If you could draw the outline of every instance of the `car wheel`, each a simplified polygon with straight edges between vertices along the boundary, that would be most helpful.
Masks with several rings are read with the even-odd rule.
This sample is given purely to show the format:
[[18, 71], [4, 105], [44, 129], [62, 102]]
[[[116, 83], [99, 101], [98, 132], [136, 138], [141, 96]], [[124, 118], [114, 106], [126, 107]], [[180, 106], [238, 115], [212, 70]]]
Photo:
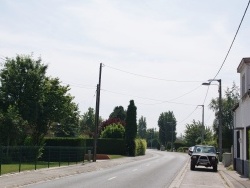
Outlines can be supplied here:
[[195, 164], [191, 162], [190, 165], [190, 170], [195, 170]]
[[213, 171], [216, 172], [217, 172], [217, 164], [213, 165]]

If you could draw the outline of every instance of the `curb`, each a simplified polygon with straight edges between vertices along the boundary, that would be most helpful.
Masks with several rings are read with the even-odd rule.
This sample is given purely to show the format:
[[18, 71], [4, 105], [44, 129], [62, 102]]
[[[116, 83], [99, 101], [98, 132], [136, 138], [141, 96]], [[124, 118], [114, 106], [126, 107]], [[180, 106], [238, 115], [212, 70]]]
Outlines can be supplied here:
[[228, 179], [226, 174], [221, 170], [218, 171], [220, 175], [225, 182], [228, 187], [231, 188], [236, 188], [234, 186], [229, 179]]
[[179, 188], [182, 182], [187, 171], [187, 169], [189, 162], [189, 158], [186, 162], [186, 164], [184, 166], [174, 179], [170, 185], [169, 188]]

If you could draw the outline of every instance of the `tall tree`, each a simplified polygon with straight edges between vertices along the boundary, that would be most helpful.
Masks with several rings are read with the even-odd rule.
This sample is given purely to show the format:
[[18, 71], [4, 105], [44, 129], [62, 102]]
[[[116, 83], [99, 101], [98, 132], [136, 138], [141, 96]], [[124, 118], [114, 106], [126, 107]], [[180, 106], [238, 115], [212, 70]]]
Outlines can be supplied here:
[[51, 78], [46, 76], [46, 71], [48, 66], [43, 64], [41, 59], [35, 60], [30, 56], [17, 55], [16, 58], [11, 59], [7, 58], [3, 68], [0, 73], [0, 79], [1, 83], [0, 90], [0, 107], [4, 113], [11, 106], [15, 106], [22, 119], [28, 123], [29, 129], [26, 134], [31, 136], [34, 145], [41, 145], [44, 137], [47, 133], [52, 123], [56, 122], [60, 123], [61, 121], [78, 115], [78, 107], [73, 102], [73, 97], [68, 94], [69, 86], [61, 86], [58, 78]]
[[172, 111], [168, 111], [168, 112], [161, 113], [159, 119], [158, 118], [159, 133], [159, 137], [160, 143], [166, 147], [168, 146], [166, 145], [170, 145], [174, 143], [176, 139], [176, 119]]
[[147, 131], [147, 127], [146, 118], [142, 116], [141, 116], [138, 123], [138, 136], [141, 138], [145, 139], [146, 137]]
[[[232, 87], [229, 89], [228, 87], [225, 92], [225, 96], [222, 99], [222, 144], [223, 148], [231, 148], [231, 146], [233, 143], [233, 138], [232, 140], [233, 134], [233, 115], [232, 110], [235, 105], [239, 102], [239, 88], [233, 83]], [[218, 140], [218, 132], [219, 112], [219, 98], [215, 98], [217, 99], [212, 99], [212, 100], [209, 106], [215, 113], [215, 119], [213, 125], [214, 132], [217, 139]]]
[[[191, 124], [187, 124], [186, 127], [184, 136], [185, 142], [186, 142], [188, 146], [193, 146], [197, 144], [202, 144], [202, 123], [199, 121], [196, 122], [194, 119], [193, 122]], [[206, 144], [210, 143], [211, 144], [213, 140], [213, 136], [212, 131], [210, 128], [206, 127], [204, 133], [204, 143]]]
[[132, 156], [134, 155], [134, 141], [136, 137], [137, 133], [137, 109], [135, 105], [133, 100], [131, 100], [127, 110], [126, 126], [125, 129], [125, 136], [128, 152], [129, 155]]
[[89, 107], [87, 112], [84, 113], [80, 121], [80, 125], [81, 133], [85, 135], [87, 135], [91, 137], [93, 137], [95, 129], [95, 112], [93, 108]]
[[116, 106], [111, 114], [110, 113], [109, 119], [114, 118], [118, 118], [123, 121], [125, 121], [126, 117], [126, 112], [122, 106]]

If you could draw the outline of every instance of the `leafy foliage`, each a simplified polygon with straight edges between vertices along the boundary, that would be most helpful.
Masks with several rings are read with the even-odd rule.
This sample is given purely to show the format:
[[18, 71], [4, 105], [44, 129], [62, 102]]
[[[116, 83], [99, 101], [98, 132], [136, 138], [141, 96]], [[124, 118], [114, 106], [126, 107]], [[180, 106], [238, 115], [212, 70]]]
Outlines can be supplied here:
[[125, 132], [125, 128], [122, 126], [124, 125], [122, 125], [118, 123], [119, 124], [112, 124], [108, 126], [104, 129], [105, 130], [101, 132], [101, 136], [99, 137], [104, 138], [124, 138]]
[[147, 128], [146, 118], [142, 116], [141, 117], [139, 120], [138, 125], [138, 136], [141, 138], [145, 139], [146, 138]]
[[121, 121], [125, 121], [126, 119], [126, 112], [122, 106], [116, 106], [111, 114], [110, 113], [109, 119], [113, 119], [113, 118], [117, 119], [117, 118], [121, 120]]
[[10, 105], [5, 113], [0, 113], [0, 145], [7, 146], [13, 145], [17, 145], [21, 143], [24, 140], [25, 136], [25, 131], [27, 128], [27, 122], [24, 121], [19, 114], [16, 108]]
[[[193, 146], [197, 144], [202, 144], [201, 142], [202, 140], [202, 123], [199, 121], [196, 122], [194, 119], [193, 122], [191, 124], [187, 124], [186, 126], [185, 133], [184, 137], [187, 144], [187, 146]], [[203, 144], [211, 144], [213, 140], [213, 134], [211, 129], [207, 127], [205, 127], [204, 134], [204, 142]]]
[[123, 121], [118, 118], [110, 118], [107, 120], [102, 122], [100, 126], [100, 131], [101, 133], [104, 129], [105, 130], [106, 127], [113, 124], [121, 124], [125, 129], [125, 123], [126, 125], [125, 121]]
[[127, 110], [126, 126], [125, 129], [125, 136], [127, 147], [128, 152], [127, 150], [129, 156], [134, 156], [135, 145], [134, 140], [136, 138], [137, 132], [137, 122], [136, 118], [137, 114], [137, 109], [135, 105], [133, 100], [131, 100]]
[[81, 118], [80, 123], [80, 131], [82, 135], [88, 135], [89, 137], [93, 137], [95, 129], [95, 113], [93, 108], [89, 107], [87, 112], [85, 112]]
[[[235, 105], [239, 102], [239, 88], [233, 82], [233, 85], [230, 90], [228, 87], [227, 90], [225, 92], [225, 97], [222, 98], [222, 144], [223, 148], [230, 148], [233, 143], [232, 135], [233, 133], [233, 115], [232, 110]], [[218, 140], [218, 132], [219, 112], [219, 98], [215, 98], [217, 99], [212, 99], [212, 100], [209, 106], [215, 113], [215, 116], [216, 118], [213, 124], [213, 128], [217, 139]]]
[[161, 114], [158, 120], [159, 132], [159, 137], [160, 143], [166, 147], [169, 142], [171, 146], [172, 138], [174, 143], [176, 139], [176, 120], [174, 115], [172, 111], [168, 111], [168, 112], [161, 113]]
[[27, 122], [28, 128], [26, 131], [26, 135], [31, 137], [34, 145], [41, 145], [43, 138], [51, 127], [53, 122], [57, 122], [66, 126], [70, 126], [78, 121], [78, 106], [73, 102], [73, 97], [68, 94], [69, 86], [61, 86], [58, 78], [51, 78], [46, 76], [46, 71], [49, 66], [42, 64], [42, 59], [35, 60], [30, 56], [21, 56], [17, 55], [15, 59], [7, 59], [0, 73], [0, 79], [1, 83], [0, 92], [0, 107], [5, 114], [10, 106], [14, 107], [22, 119]]

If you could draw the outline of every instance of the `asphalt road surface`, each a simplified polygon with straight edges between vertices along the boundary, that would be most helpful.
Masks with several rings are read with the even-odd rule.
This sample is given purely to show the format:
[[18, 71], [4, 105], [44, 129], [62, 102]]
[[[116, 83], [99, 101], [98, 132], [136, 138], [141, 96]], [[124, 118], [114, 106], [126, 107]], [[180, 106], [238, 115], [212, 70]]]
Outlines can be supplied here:
[[70, 176], [33, 184], [24, 187], [33, 188], [53, 188], [57, 187], [62, 188], [74, 187], [78, 188], [123, 188], [127, 187], [132, 188], [150, 188], [154, 187], [157, 188], [168, 187], [179, 172], [187, 162], [190, 157], [186, 154], [171, 152], [166, 152], [154, 150], [146, 150], [154, 156], [140, 160], [122, 164], [107, 168], [99, 169], [95, 171], [77, 174]]

